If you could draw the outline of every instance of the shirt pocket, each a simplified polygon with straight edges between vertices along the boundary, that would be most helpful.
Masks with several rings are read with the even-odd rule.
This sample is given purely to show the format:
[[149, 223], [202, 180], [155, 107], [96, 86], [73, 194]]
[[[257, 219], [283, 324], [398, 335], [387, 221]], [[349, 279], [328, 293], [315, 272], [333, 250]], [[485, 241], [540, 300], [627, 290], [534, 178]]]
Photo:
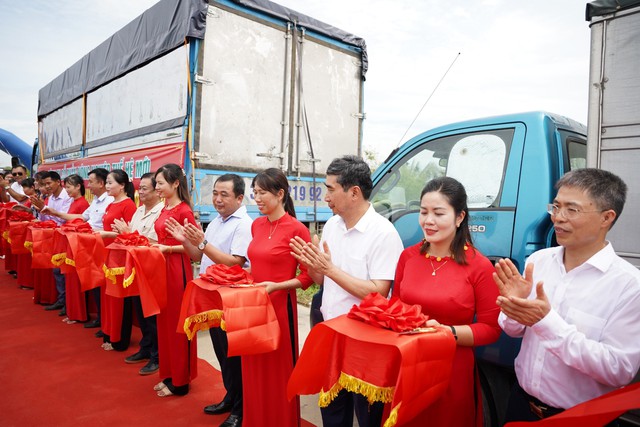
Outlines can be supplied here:
[[362, 256], [358, 256], [353, 254], [347, 254], [344, 259], [344, 265], [342, 269], [349, 274], [359, 279], [369, 279], [366, 257]]
[[598, 317], [580, 310], [570, 307], [567, 316], [567, 322], [573, 325], [588, 338], [593, 340], [600, 341], [601, 336], [606, 323], [606, 319]]

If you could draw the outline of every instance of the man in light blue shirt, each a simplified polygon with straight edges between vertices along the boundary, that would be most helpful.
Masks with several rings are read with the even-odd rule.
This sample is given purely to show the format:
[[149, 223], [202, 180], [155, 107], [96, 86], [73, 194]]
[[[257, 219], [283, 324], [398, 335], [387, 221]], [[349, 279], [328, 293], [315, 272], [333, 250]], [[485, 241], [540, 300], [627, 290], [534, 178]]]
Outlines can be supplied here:
[[[193, 260], [201, 260], [200, 274], [204, 273], [209, 266], [218, 263], [230, 266], [236, 265], [247, 266], [247, 249], [252, 237], [251, 232], [252, 219], [247, 214], [246, 207], [242, 205], [245, 189], [245, 184], [242, 178], [235, 174], [224, 174], [215, 181], [213, 193], [213, 203], [219, 215], [210, 223], [205, 232], [191, 224], [180, 225], [174, 220], [167, 221], [167, 228], [183, 245]], [[223, 381], [227, 393], [222, 401], [205, 407], [203, 412], [214, 415], [230, 412], [229, 416], [220, 427], [233, 427], [241, 425], [243, 413], [241, 361], [239, 356], [227, 357], [228, 345], [226, 333], [219, 328], [211, 328], [209, 332], [213, 343], [214, 350], [220, 364]]]
[[[67, 213], [73, 200], [67, 193], [61, 183], [60, 175], [54, 171], [46, 171], [41, 176], [42, 181], [45, 188], [49, 195], [47, 202], [47, 206], [51, 209], [63, 213]], [[58, 293], [58, 297], [55, 303], [44, 308], [47, 311], [60, 309], [60, 316], [66, 316], [66, 289], [65, 278], [59, 268], [54, 268], [53, 273]], [[41, 221], [52, 220], [60, 225], [67, 221], [57, 216], [43, 214], [39, 217]], [[34, 206], [41, 211], [44, 207], [44, 202], [34, 195], [31, 199]]]

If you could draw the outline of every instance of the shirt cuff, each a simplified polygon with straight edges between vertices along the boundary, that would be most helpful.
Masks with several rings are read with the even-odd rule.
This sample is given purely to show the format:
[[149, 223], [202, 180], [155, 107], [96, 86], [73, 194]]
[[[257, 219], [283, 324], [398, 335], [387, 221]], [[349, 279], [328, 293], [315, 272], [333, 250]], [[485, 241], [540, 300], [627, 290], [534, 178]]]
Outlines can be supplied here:
[[549, 341], [555, 340], [562, 335], [563, 330], [567, 325], [566, 321], [554, 310], [552, 308], [547, 315], [535, 324], [530, 327], [542, 340]]

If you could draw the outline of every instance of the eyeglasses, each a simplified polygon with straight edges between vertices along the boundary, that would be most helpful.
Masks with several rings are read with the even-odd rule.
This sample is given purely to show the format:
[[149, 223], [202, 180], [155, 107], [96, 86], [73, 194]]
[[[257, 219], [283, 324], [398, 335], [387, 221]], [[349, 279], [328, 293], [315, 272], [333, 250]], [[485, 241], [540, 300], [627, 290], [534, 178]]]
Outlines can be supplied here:
[[566, 219], [571, 220], [577, 218], [580, 214], [585, 213], [600, 212], [604, 212], [604, 210], [599, 210], [583, 211], [579, 209], [571, 207], [564, 207], [564, 208], [554, 204], [547, 204], [547, 213], [552, 216], [556, 216], [560, 214]]
[[15, 176], [21, 176], [25, 174], [22, 172], [12, 172], [12, 175]]

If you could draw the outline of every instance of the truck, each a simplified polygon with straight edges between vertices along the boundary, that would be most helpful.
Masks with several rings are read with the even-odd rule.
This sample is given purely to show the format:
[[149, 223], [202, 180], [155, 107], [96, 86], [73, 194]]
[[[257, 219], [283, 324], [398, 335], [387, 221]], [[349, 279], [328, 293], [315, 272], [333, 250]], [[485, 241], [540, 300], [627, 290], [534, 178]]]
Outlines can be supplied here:
[[[587, 126], [560, 115], [539, 111], [472, 120], [447, 125], [419, 134], [393, 151], [374, 173], [371, 201], [376, 210], [390, 220], [398, 230], [405, 246], [413, 245], [424, 237], [418, 223], [421, 188], [431, 179], [445, 175], [458, 179], [467, 189], [470, 214], [470, 229], [475, 246], [491, 260], [509, 258], [522, 271], [529, 255], [542, 248], [557, 245], [546, 206], [555, 196], [554, 183], [565, 173], [576, 168], [595, 167], [610, 170], [623, 178], [629, 187], [625, 211], [607, 237], [619, 254], [640, 269], [640, 248], [634, 214], [640, 209], [640, 116], [640, 80], [636, 78], [640, 63], [640, 0], [623, 2], [598, 1], [587, 4], [587, 18], [591, 27], [591, 47], [588, 120]], [[478, 348], [476, 354], [483, 395], [485, 426], [502, 425], [510, 389], [515, 380], [513, 361], [519, 350], [520, 342], [503, 334], [496, 344]], [[640, 416], [633, 411], [620, 418], [620, 425], [640, 425]]]
[[[216, 216], [211, 195], [215, 178], [227, 172], [237, 173], [249, 183], [256, 173], [270, 167], [281, 168], [289, 178], [298, 218], [305, 223], [321, 223], [330, 217], [332, 211], [321, 205], [324, 189], [318, 180], [336, 153], [361, 154], [362, 148], [363, 92], [367, 63], [366, 43], [363, 39], [305, 15], [265, 0], [162, 0], [99, 45], [40, 90], [38, 109], [38, 136], [33, 155], [34, 170], [56, 170], [63, 177], [75, 172], [85, 178], [94, 167], [123, 168], [137, 183], [141, 175], [170, 162], [181, 165], [190, 183], [196, 216], [205, 224]], [[258, 212], [248, 185], [246, 201], [250, 216], [257, 216]]]

